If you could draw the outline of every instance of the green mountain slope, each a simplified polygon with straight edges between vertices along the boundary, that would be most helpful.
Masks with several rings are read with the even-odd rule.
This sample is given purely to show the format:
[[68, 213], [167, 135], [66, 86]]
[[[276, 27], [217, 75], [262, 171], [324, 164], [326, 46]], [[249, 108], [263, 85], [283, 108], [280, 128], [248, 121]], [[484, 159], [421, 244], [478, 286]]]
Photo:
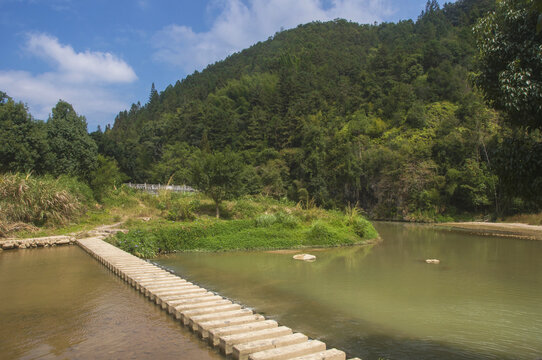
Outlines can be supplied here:
[[461, 0], [441, 8], [432, 0], [416, 22], [406, 21], [395, 24], [361, 25], [341, 20], [323, 23], [311, 23], [283, 32], [197, 72], [158, 93], [153, 89], [146, 105], [134, 104], [130, 110], [119, 113], [112, 128], [92, 134], [103, 154], [115, 157], [123, 171], [135, 181], [188, 183], [187, 159], [201, 149], [215, 151], [230, 149], [241, 154], [248, 166], [245, 172], [247, 191], [302, 200], [307, 196], [323, 206], [340, 206], [357, 203], [375, 217], [423, 220], [446, 214], [493, 211], [499, 202], [498, 179], [491, 167], [492, 152], [498, 142], [499, 115], [485, 106], [481, 96], [471, 88], [468, 78], [473, 68], [475, 49], [472, 28], [477, 19], [494, 7], [494, 0]]

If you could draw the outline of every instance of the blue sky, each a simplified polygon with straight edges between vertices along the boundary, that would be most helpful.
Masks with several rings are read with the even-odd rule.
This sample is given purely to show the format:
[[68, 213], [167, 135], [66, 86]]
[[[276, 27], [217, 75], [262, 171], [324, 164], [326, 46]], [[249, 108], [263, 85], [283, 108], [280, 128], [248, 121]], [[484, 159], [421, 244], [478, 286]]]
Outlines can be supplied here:
[[190, 74], [270, 36], [282, 28], [287, 29], [315, 20], [323, 21], [342, 18], [360, 23], [387, 22], [403, 19], [416, 19], [425, 6], [426, 0], [136, 0], [0, 0], [0, 89], [16, 100], [26, 103], [36, 119], [46, 119], [59, 98], [70, 102], [78, 113], [86, 116], [90, 132], [98, 126], [113, 123], [115, 115], [137, 101], [146, 102], [153, 81], [159, 91]]

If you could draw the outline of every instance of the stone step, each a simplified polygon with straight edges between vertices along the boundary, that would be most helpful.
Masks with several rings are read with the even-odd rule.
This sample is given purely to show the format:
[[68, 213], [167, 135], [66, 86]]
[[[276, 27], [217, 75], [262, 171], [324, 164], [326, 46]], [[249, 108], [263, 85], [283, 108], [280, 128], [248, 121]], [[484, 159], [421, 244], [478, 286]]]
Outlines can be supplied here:
[[326, 346], [323, 342], [316, 340], [308, 340], [308, 341], [296, 344], [285, 346], [278, 347], [271, 349], [258, 352], [251, 354], [249, 357], [250, 360], [283, 360], [301, 356], [308, 355], [326, 350]]
[[293, 332], [290, 328], [283, 326], [279, 326], [281, 327], [270, 328], [262, 330], [230, 335], [220, 336], [220, 351], [226, 355], [232, 354], [233, 346], [239, 344], [247, 343], [259, 340], [262, 340], [271, 338], [275, 338], [292, 334]]
[[[158, 294], [159, 297], [160, 295], [160, 302], [180, 298], [184, 295], [195, 294], [200, 294], [207, 293], [207, 290], [198, 287], [194, 288], [180, 290], [175, 294], [163, 295]], [[155, 294], [154, 291], [153, 294]]]
[[238, 334], [243, 333], [248, 333], [260, 330], [278, 327], [278, 322], [271, 320], [267, 320], [263, 321], [254, 323], [241, 325], [237, 325], [226, 327], [216, 329], [209, 331], [209, 343], [213, 346], [218, 346], [220, 343], [220, 339], [222, 336]]
[[174, 278], [170, 278], [161, 280], [141, 281], [137, 281], [135, 287], [137, 290], [142, 291], [142, 289], [149, 289], [161, 287], [173, 286], [183, 284], [185, 284], [185, 282], [179, 280]]
[[152, 282], [148, 283], [143, 283], [142, 282], [141, 287], [145, 288], [146, 291], [165, 290], [169, 290], [169, 291], [173, 290], [177, 288], [194, 287], [199, 287], [189, 282], [179, 281], [167, 281], [169, 282], [160, 283], [156, 283]]
[[161, 282], [156, 282], [140, 283], [140, 287], [144, 287], [148, 292], [148, 290], [167, 289], [175, 288], [179, 286], [194, 285], [192, 284], [188, 284], [185, 282], [179, 279], [171, 279], [173, 280], [169, 280]]
[[215, 294], [207, 291], [207, 292], [200, 293], [200, 292], [196, 293], [192, 293], [180, 295], [179, 296], [174, 298], [168, 299], [161, 298], [161, 305], [163, 308], [167, 306], [169, 312], [172, 313], [173, 310], [169, 310], [173, 307], [171, 306], [177, 305], [185, 300], [189, 299], [193, 299], [201, 297], [210, 296], [216, 296]]
[[346, 358], [346, 354], [342, 351], [341, 351], [334, 348], [333, 349], [327, 350], [313, 354], [304, 356], [297, 357], [290, 360], [345, 360]]
[[246, 309], [237, 310], [224, 312], [222, 312], [209, 314], [199, 315], [194, 316], [190, 319], [189, 326], [192, 330], [197, 332], [199, 328], [199, 324], [202, 322], [206, 322], [216, 320], [225, 320], [237, 317], [241, 317], [246, 316], [253, 314], [252, 310]]
[[181, 306], [185, 304], [196, 304], [202, 302], [206, 302], [216, 300], [220, 300], [225, 299], [217, 295], [209, 294], [210, 295], [205, 295], [186, 299], [182, 298], [177, 300], [161, 301], [161, 305], [162, 309], [167, 310], [171, 314], [175, 315], [176, 311], [177, 311], [176, 307]]
[[135, 271], [124, 271], [116, 275], [121, 277], [123, 280], [128, 281], [131, 283], [139, 282], [144, 281], [147, 279], [152, 280], [167, 278], [169, 278], [172, 276], [159, 272], [145, 272], [146, 276], [141, 276], [143, 275], [139, 272]]
[[134, 272], [125, 272], [122, 276], [125, 280], [135, 284], [136, 283], [154, 281], [159, 281], [172, 279], [175, 277], [170, 274], [156, 272], [154, 273], [149, 272], [144, 275]]
[[[272, 356], [285, 356], [279, 359], [303, 355], [310, 352], [307, 348], [308, 345], [312, 345], [308, 348], [313, 349], [313, 344], [308, 341], [308, 337], [306, 335], [299, 333], [292, 334], [268, 339], [253, 341], [246, 343], [234, 345], [232, 350], [232, 354], [235, 359], [247, 360], [251, 355], [268, 356], [271, 360], [276, 358]], [[314, 352], [325, 350], [325, 343], [324, 347], [316, 346]], [[299, 345], [304, 345], [304, 347], [291, 349], [290, 346], [297, 346]], [[278, 350], [280, 349], [286, 349], [286, 351]]]
[[219, 306], [232, 304], [232, 302], [223, 298], [217, 297], [219, 299], [211, 299], [203, 301], [195, 302], [180, 304], [175, 307], [176, 312], [174, 314], [177, 319], [181, 320], [182, 318], [181, 312], [186, 311], [209, 307], [212, 306]]
[[145, 296], [150, 297], [150, 300], [155, 300], [156, 296], [160, 296], [161, 298], [172, 297], [170, 296], [180, 295], [193, 292], [191, 291], [197, 289], [203, 289], [194, 285], [189, 285], [179, 284], [174, 287], [160, 288], [149, 289], [145, 288]]
[[197, 309], [181, 311], [181, 320], [184, 325], [188, 325], [190, 323], [190, 319], [199, 315], [208, 315], [216, 313], [223, 313], [223, 312], [239, 310], [241, 309], [241, 305], [232, 303], [232, 304], [212, 306]]
[[152, 277], [137, 279], [136, 280], [139, 284], [143, 284], [148, 285], [155, 284], [168, 283], [166, 282], [176, 281], [184, 283], [187, 283], [187, 281], [175, 276], [167, 275], [161, 275], [157, 277]]
[[168, 276], [167, 278], [165, 277], [159, 279], [157, 278], [148, 281], [135, 280], [133, 285], [137, 290], [141, 291], [142, 288], [151, 284], [156, 284], [159, 282], [167, 282], [176, 281], [176, 279]]
[[210, 330], [229, 326], [245, 324], [261, 321], [264, 321], [265, 319], [262, 315], [258, 314], [249, 314], [249, 315], [227, 319], [215, 320], [199, 322], [197, 331], [202, 338], [206, 339]]

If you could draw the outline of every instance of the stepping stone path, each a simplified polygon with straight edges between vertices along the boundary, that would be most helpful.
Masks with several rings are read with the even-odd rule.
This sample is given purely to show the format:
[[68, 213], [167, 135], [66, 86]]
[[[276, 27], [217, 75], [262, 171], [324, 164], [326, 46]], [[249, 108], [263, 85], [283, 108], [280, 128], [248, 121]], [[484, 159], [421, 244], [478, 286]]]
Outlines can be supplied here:
[[230, 301], [191, 283], [161, 268], [134, 256], [104, 241], [99, 236], [75, 240], [76, 243], [113, 272], [158, 305], [195, 332], [205, 341], [217, 348], [225, 355], [231, 356], [235, 359], [260, 360], [346, 360], [345, 352], [335, 349], [326, 349], [326, 344], [317, 340], [312, 340], [300, 333], [294, 333], [292, 329], [279, 325], [276, 321], [268, 320], [263, 316]]

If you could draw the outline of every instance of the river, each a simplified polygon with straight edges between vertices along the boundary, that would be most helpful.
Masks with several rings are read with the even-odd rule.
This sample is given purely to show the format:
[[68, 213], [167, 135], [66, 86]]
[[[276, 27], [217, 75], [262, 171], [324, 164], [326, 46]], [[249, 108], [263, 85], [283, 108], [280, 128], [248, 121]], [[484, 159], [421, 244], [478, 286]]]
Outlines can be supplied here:
[[[160, 257], [155, 261], [187, 279], [230, 298], [311, 337], [325, 341], [328, 345], [345, 350], [349, 356], [359, 356], [365, 360], [390, 359], [542, 359], [542, 242], [498, 237], [488, 237], [435, 229], [424, 225], [388, 223], [375, 223], [383, 241], [375, 246], [337, 248], [314, 251], [317, 261], [310, 263], [292, 260], [292, 253], [261, 252], [183, 253]], [[440, 265], [424, 263], [427, 258], [441, 259]]]
[[5, 251], [0, 254], [0, 359], [192, 359], [217, 360], [222, 358], [176, 321], [101, 265], [77, 246], [61, 246], [63, 247]]

